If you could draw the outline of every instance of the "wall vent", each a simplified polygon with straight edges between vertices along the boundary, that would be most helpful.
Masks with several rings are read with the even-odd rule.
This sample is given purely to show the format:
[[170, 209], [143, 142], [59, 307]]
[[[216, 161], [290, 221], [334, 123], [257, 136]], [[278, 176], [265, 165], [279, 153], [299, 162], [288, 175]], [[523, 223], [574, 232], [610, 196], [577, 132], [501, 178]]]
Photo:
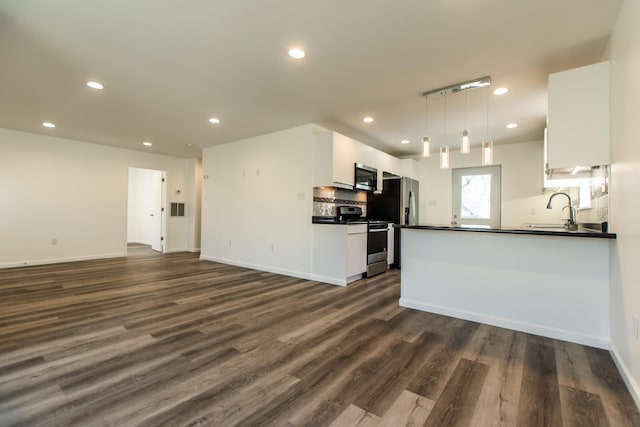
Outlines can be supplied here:
[[170, 216], [173, 217], [184, 217], [185, 215], [185, 205], [184, 203], [180, 203], [172, 202], [171, 205]]

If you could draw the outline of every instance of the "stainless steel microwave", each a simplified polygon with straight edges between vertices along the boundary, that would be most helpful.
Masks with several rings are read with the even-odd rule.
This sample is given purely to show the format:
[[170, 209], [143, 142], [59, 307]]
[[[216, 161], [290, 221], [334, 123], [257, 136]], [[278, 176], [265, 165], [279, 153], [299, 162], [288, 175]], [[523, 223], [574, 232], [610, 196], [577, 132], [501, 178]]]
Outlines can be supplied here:
[[355, 163], [355, 171], [354, 188], [356, 189], [368, 191], [377, 191], [377, 169], [370, 167], [357, 163]]

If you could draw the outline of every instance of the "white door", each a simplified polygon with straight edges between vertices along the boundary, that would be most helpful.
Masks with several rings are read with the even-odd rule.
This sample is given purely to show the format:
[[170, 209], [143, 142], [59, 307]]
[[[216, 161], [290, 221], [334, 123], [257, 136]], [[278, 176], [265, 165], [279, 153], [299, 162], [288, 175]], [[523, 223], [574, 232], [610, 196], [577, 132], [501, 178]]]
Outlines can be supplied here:
[[453, 207], [452, 214], [452, 225], [476, 227], [499, 228], [501, 224], [501, 165], [469, 168], [452, 169], [452, 192]]
[[165, 195], [166, 191], [165, 187], [166, 171], [153, 170], [130, 167], [129, 172], [127, 216], [127, 243], [136, 243], [146, 245], [150, 245], [153, 250], [160, 252], [164, 252], [164, 238], [166, 231]]

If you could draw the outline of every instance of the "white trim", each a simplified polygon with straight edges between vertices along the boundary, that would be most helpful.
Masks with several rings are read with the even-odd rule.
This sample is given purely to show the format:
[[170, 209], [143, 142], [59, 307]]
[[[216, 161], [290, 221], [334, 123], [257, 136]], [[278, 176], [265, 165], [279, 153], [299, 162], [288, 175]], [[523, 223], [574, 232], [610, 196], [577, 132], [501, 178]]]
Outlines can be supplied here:
[[200, 248], [173, 248], [169, 249], [165, 248], [164, 253], [171, 253], [186, 252], [195, 253], [200, 252]]
[[339, 286], [346, 286], [346, 280], [341, 281], [333, 278], [310, 274], [284, 269], [275, 268], [267, 266], [259, 265], [221, 258], [204, 255], [200, 254], [200, 259], [210, 261], [247, 268], [278, 274], [299, 278], [307, 280], [316, 281]]
[[400, 298], [399, 305], [405, 307], [467, 320], [519, 331], [580, 344], [604, 349], [608, 349], [608, 338], [604, 337], [590, 336], [568, 330], [553, 328], [537, 324], [489, 315], [430, 304], [421, 303], [421, 302], [404, 298]]
[[631, 374], [630, 370], [626, 364], [618, 351], [611, 341], [609, 343], [609, 350], [616, 365], [629, 391], [635, 402], [637, 407], [640, 409], [640, 388], [638, 384]]
[[50, 259], [32, 260], [20, 262], [13, 262], [0, 264], [0, 269], [8, 268], [23, 267], [39, 265], [55, 264], [62, 263], [82, 261], [104, 259], [110, 258], [125, 257], [127, 256], [126, 252], [124, 253], [118, 253], [98, 255], [94, 255], [74, 257], [54, 259]]

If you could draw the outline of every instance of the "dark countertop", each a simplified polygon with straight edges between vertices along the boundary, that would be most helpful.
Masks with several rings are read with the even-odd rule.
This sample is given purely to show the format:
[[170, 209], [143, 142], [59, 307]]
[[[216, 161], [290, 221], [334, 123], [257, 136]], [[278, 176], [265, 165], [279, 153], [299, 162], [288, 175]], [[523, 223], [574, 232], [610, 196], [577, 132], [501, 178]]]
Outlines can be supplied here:
[[367, 219], [359, 220], [339, 220], [334, 217], [330, 217], [312, 216], [312, 224], [336, 224], [340, 225], [353, 224], [367, 224]]
[[552, 227], [548, 229], [542, 228], [514, 228], [506, 227], [497, 229], [493, 228], [478, 228], [457, 226], [435, 225], [396, 225], [396, 228], [405, 229], [452, 231], [467, 232], [495, 233], [529, 235], [548, 236], [576, 237], [587, 238], [596, 238], [615, 239], [617, 234], [581, 228], [576, 231], [563, 230]]

